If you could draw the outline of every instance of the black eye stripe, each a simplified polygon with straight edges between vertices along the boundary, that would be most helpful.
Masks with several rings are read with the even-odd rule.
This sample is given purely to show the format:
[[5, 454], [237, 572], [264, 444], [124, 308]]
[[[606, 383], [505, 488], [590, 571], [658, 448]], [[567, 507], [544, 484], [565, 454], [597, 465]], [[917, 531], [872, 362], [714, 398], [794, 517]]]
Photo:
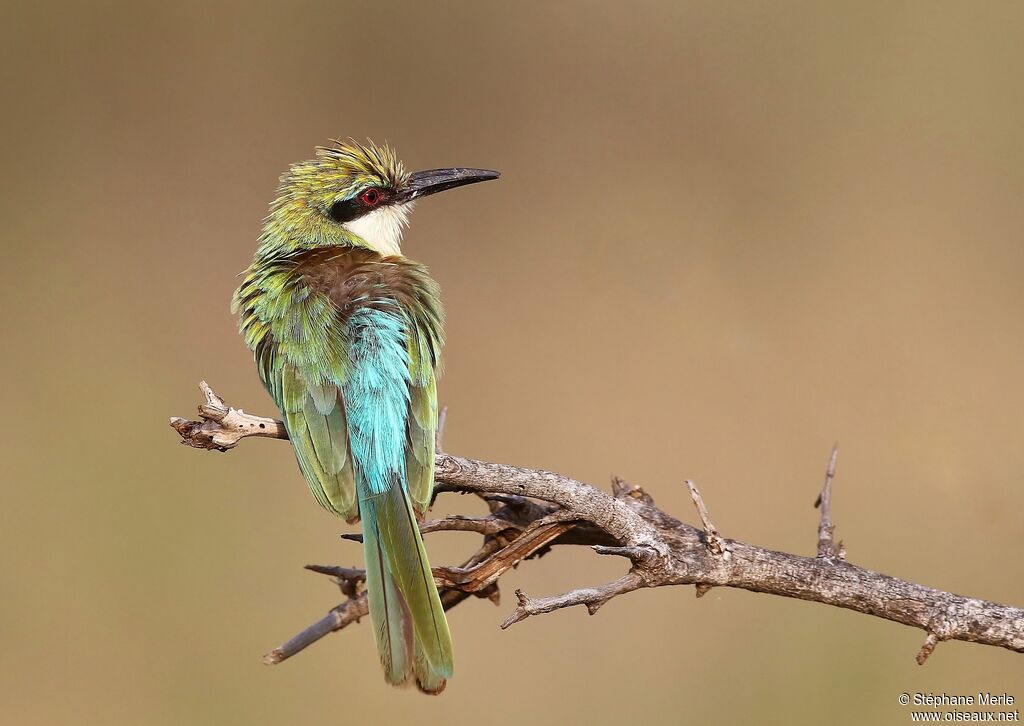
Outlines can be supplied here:
[[365, 189], [350, 199], [337, 201], [329, 209], [328, 213], [332, 220], [339, 224], [354, 220], [366, 213], [387, 203], [390, 197], [389, 190], [375, 187], [369, 187], [378, 191], [379, 199], [374, 205], [367, 205], [362, 198], [366, 191]]
[[333, 221], [339, 224], [353, 220], [363, 214], [366, 210], [356, 196], [351, 199], [335, 202], [331, 207], [329, 211], [329, 215]]

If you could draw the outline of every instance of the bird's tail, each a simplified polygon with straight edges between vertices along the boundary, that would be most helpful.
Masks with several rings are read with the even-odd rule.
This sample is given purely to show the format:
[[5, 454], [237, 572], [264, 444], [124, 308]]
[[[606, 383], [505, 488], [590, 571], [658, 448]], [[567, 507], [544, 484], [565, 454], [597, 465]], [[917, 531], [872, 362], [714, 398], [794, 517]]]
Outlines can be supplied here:
[[441, 693], [453, 671], [452, 646], [448, 626], [410, 501], [404, 488], [397, 483], [385, 492], [360, 501], [367, 578], [366, 582], [370, 614], [386, 679], [390, 684], [403, 685], [414, 679], [420, 691], [433, 694]]

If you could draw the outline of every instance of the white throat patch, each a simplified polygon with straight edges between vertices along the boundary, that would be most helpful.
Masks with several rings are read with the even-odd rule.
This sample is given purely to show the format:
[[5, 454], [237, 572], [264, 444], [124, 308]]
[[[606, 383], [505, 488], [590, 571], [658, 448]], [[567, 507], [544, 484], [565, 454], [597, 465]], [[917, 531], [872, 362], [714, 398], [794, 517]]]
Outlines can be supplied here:
[[413, 201], [402, 204], [387, 205], [343, 224], [344, 228], [364, 240], [374, 250], [385, 256], [397, 255], [401, 254], [401, 242], [404, 229], [408, 226], [408, 217], [414, 206]]

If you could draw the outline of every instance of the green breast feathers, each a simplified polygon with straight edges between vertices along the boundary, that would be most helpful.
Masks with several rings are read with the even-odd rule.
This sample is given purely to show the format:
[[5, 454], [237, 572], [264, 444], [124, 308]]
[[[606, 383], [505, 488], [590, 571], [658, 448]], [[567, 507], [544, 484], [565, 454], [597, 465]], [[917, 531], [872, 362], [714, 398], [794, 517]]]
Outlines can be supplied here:
[[240, 329], [249, 347], [255, 352], [261, 372], [289, 363], [299, 368], [310, 383], [343, 385], [351, 368], [349, 318], [362, 308], [393, 310], [407, 319], [407, 338], [410, 374], [413, 385], [422, 385], [440, 365], [440, 351], [444, 343], [443, 316], [439, 289], [424, 266], [401, 256], [385, 257], [367, 249], [334, 247], [290, 252], [251, 268], [233, 300], [233, 311], [240, 313]]

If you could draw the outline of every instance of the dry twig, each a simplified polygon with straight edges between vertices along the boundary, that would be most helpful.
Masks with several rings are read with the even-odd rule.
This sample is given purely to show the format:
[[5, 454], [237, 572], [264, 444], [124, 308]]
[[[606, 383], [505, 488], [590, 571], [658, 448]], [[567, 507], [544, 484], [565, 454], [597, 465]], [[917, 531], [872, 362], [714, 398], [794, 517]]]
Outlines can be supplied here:
[[[844, 550], [832, 542], [831, 491], [837, 453], [834, 447], [819, 502], [821, 509], [817, 557], [801, 557], [721, 538], [697, 489], [687, 482], [702, 524], [702, 530], [682, 522], [657, 508], [644, 489], [614, 478], [611, 496], [591, 486], [554, 473], [466, 459], [438, 452], [435, 492], [471, 492], [483, 498], [491, 511], [488, 517], [450, 517], [421, 524], [422, 531], [460, 530], [484, 535], [479, 550], [458, 567], [434, 567], [434, 575], [447, 609], [474, 595], [498, 602], [498, 578], [518, 563], [563, 544], [590, 545], [597, 553], [628, 558], [631, 568], [615, 582], [538, 599], [517, 591], [517, 607], [502, 624], [503, 629], [528, 617], [580, 604], [592, 614], [611, 598], [642, 588], [672, 585], [696, 585], [698, 597], [713, 587], [732, 587], [837, 606], [922, 629], [928, 636], [916, 660], [922, 665], [941, 640], [962, 640], [1024, 652], [1024, 610], [929, 588], [853, 565], [844, 560]], [[246, 437], [288, 438], [281, 421], [251, 415], [228, 406], [204, 383], [200, 384], [207, 401], [199, 407], [201, 421], [170, 419], [185, 444], [202, 449], [230, 450]], [[279, 663], [329, 633], [345, 627], [368, 613], [361, 570], [328, 566], [308, 566], [333, 578], [347, 598], [319, 621], [264, 657], [266, 663]]]

